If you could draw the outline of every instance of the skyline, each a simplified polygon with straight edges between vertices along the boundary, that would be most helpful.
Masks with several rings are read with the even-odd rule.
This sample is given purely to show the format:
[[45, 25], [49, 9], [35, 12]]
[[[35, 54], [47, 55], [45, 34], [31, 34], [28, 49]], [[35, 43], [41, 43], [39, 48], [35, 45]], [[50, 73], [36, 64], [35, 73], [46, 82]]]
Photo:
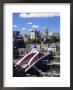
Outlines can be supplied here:
[[60, 17], [59, 13], [13, 13], [13, 31], [20, 31], [22, 35], [23, 34], [25, 33], [25, 34], [29, 33], [28, 34], [32, 31], [33, 28], [38, 31], [43, 32], [44, 32], [44, 27], [47, 26], [49, 32], [60, 32]]

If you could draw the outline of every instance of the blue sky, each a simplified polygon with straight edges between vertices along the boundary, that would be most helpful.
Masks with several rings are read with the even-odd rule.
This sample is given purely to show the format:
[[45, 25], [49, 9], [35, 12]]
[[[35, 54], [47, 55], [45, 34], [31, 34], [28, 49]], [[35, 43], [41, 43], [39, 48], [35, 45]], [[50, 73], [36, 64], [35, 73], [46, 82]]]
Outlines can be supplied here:
[[26, 33], [27, 34], [31, 32], [32, 28], [38, 30], [36, 31], [44, 32], [44, 27], [47, 26], [50, 33], [51, 32], [60, 32], [60, 15], [56, 13], [54, 14], [53, 12], [52, 14], [46, 13], [13, 13], [13, 30], [16, 31], [20, 31], [22, 35], [23, 34]]

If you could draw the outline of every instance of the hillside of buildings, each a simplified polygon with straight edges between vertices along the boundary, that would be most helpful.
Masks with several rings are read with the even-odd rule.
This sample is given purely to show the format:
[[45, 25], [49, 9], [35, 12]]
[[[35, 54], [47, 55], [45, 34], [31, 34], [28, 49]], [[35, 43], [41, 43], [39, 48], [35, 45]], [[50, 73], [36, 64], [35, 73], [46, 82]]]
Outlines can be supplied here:
[[[37, 66], [40, 70], [40, 68], [43, 67], [43, 69], [41, 73], [42, 73], [44, 77], [44, 75], [51, 76], [55, 74], [52, 73], [60, 74], [60, 63], [59, 65], [60, 61], [60, 33], [58, 32], [49, 32], [47, 27], [45, 27], [44, 32], [44, 33], [41, 32], [37, 30], [33, 30], [28, 34], [22, 34], [18, 31], [13, 31], [13, 62], [17, 61], [15, 60], [20, 60], [23, 56], [30, 52], [33, 47], [33, 45], [36, 45], [39, 50], [40, 51], [44, 53], [45, 54], [51, 51], [52, 51], [53, 54], [55, 58], [54, 57], [53, 63], [56, 63], [52, 65], [51, 63], [49, 66], [49, 62], [46, 60], [45, 60], [46, 62], [43, 61], [43, 64], [40, 64], [40, 61], [39, 64], [36, 64], [36, 68]], [[27, 76], [31, 76], [29, 74], [30, 71], [31, 73], [36, 71], [32, 68], [27, 72]], [[48, 70], [44, 72], [43, 70]], [[45, 65], [44, 63], [46, 63], [46, 67]], [[37, 67], [36, 69], [38, 70]], [[38, 67], [39, 65], [40, 67]], [[33, 76], [35, 76], [34, 74]], [[51, 72], [51, 75], [50, 74]]]

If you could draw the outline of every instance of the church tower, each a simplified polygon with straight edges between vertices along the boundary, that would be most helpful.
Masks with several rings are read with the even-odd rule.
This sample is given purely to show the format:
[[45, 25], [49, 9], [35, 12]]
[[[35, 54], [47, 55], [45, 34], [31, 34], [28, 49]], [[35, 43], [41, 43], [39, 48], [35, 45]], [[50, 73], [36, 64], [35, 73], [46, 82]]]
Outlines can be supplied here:
[[45, 29], [45, 35], [47, 39], [48, 36], [48, 29], [46, 25], [44, 29]]

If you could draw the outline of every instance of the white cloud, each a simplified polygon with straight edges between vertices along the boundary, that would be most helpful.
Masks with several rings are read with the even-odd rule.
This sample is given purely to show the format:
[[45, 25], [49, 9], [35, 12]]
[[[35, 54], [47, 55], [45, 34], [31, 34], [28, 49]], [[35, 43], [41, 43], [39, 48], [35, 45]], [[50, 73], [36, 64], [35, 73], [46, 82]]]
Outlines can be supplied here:
[[39, 17], [43, 17], [43, 18], [47, 17], [60, 16], [60, 13], [58, 12], [54, 12], [56, 13], [21, 13], [20, 12], [19, 17], [26, 18]]
[[32, 22], [28, 22], [27, 24], [32, 24]]
[[45, 29], [49, 27], [45, 26], [42, 28]]
[[22, 28], [22, 30], [25, 30], [27, 28]]
[[40, 26], [34, 25], [32, 25], [32, 28], [38, 28]]
[[30, 29], [27, 29], [31, 31], [32, 31], [31, 27]]
[[13, 25], [14, 28], [18, 26], [14, 25]]

